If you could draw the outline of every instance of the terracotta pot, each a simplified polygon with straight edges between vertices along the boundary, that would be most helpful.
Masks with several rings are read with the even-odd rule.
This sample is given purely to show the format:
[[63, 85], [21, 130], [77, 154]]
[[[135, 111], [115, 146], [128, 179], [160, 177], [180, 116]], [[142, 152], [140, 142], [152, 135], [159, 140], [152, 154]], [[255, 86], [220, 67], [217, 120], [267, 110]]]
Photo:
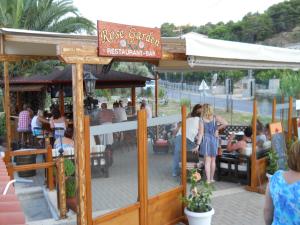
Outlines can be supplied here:
[[67, 208], [70, 209], [76, 213], [77, 213], [77, 198], [75, 197], [71, 197], [73, 198], [67, 198], [66, 201]]

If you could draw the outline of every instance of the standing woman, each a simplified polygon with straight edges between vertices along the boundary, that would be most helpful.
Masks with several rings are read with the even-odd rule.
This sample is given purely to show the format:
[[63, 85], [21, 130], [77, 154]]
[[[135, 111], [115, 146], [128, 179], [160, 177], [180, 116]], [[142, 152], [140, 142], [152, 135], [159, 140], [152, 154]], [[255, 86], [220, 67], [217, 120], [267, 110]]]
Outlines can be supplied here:
[[218, 140], [219, 130], [220, 130], [226, 127], [228, 123], [221, 117], [213, 114], [213, 107], [209, 104], [204, 104], [202, 111], [202, 116], [200, 124], [200, 153], [204, 156], [205, 168], [205, 172], [208, 183], [214, 182], [214, 176], [216, 164], [215, 163], [218, 147]]

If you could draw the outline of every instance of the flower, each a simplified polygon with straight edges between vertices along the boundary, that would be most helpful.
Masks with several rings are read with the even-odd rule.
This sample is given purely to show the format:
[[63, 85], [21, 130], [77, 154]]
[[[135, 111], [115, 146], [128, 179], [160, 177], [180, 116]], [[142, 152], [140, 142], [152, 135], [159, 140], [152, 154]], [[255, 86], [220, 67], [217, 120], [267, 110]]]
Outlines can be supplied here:
[[190, 173], [189, 179], [191, 184], [190, 190], [190, 194], [189, 195], [182, 198], [182, 200], [186, 206], [189, 211], [196, 212], [207, 212], [211, 210], [211, 206], [210, 206], [213, 187], [212, 185], [204, 181], [201, 181], [201, 176], [197, 169], [193, 169]]

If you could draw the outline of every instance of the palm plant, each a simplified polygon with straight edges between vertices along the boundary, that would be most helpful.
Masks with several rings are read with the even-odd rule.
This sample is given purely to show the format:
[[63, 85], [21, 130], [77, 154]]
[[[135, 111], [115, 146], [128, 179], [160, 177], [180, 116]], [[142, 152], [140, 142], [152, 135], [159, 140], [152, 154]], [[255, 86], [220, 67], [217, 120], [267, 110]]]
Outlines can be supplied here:
[[[67, 33], [83, 33], [92, 34], [95, 30], [95, 26], [93, 22], [85, 18], [80, 16], [79, 10], [73, 5], [73, 0], [0, 0], [0, 27], [14, 28], [30, 30], [54, 32]], [[36, 62], [25, 60], [15, 64], [12, 69], [14, 74], [17, 72], [18, 74], [27, 76], [32, 74], [39, 73], [44, 74], [50, 72], [55, 66], [60, 65], [59, 61]]]
[[0, 27], [16, 28], [32, 30], [67, 33], [73, 33], [86, 32], [91, 35], [95, 29], [94, 23], [87, 19], [83, 17], [81, 17], [77, 8], [73, 6], [73, 0], [1, 0], [0, 5]]

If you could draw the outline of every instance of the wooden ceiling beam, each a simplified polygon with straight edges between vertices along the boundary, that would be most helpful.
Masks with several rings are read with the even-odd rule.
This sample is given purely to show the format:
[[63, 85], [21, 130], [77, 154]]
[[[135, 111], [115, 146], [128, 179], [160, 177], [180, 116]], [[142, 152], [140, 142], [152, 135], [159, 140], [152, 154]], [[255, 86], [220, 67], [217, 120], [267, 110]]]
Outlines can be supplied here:
[[42, 60], [40, 61], [45, 60], [56, 60], [59, 58], [56, 56], [42, 56], [26, 55], [0, 55], [0, 61], [6, 61], [11, 62], [23, 60]]

